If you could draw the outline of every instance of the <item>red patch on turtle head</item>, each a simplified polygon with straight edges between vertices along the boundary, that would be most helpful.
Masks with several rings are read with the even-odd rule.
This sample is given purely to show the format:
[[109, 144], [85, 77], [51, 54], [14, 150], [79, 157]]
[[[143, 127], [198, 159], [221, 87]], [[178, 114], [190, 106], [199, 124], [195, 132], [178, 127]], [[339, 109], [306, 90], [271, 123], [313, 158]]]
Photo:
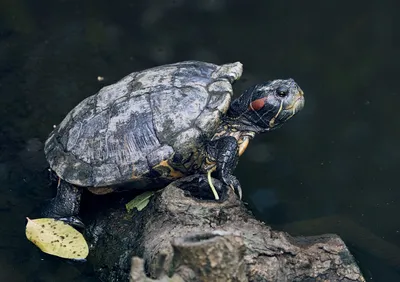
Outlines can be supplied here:
[[255, 100], [250, 103], [249, 108], [250, 109], [258, 111], [259, 110], [265, 106], [265, 103], [267, 99], [267, 97], [262, 97], [264, 98], [260, 98]]

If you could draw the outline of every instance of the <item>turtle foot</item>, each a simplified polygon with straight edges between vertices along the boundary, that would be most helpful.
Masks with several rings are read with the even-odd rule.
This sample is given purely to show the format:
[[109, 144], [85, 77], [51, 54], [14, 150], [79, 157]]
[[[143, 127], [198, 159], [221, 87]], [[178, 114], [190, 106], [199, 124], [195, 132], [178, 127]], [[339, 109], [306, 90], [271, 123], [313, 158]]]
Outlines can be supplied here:
[[84, 229], [85, 227], [84, 223], [78, 217], [74, 216], [69, 216], [71, 217], [55, 218], [56, 219], [65, 222], [65, 223], [70, 225], [76, 228], [80, 229]]
[[233, 175], [229, 174], [222, 176], [222, 182], [231, 188], [232, 188], [235, 193], [239, 196], [239, 199], [242, 199], [242, 191], [240, 183], [237, 178]]
[[45, 203], [41, 210], [41, 215], [44, 217], [53, 218], [64, 221], [72, 226], [83, 228], [84, 224], [82, 222], [77, 216], [79, 213], [79, 209], [82, 190], [60, 179], [57, 188], [57, 196]]
[[84, 228], [85, 227], [83, 223], [80, 219], [80, 218], [74, 215], [69, 215], [71, 214], [67, 208], [63, 205], [61, 205], [54, 199], [52, 199], [42, 207], [41, 214], [42, 217], [51, 218], [53, 218], [57, 220], [60, 220], [74, 227], [80, 228]]
[[[178, 187], [187, 192], [193, 197], [203, 200], [208, 200], [215, 201], [215, 194], [214, 196], [210, 187], [209, 182], [207, 175], [201, 174], [196, 174], [177, 180]], [[218, 194], [220, 199], [216, 201], [223, 201], [226, 197], [226, 190], [222, 183], [217, 179], [212, 178], [212, 182]]]

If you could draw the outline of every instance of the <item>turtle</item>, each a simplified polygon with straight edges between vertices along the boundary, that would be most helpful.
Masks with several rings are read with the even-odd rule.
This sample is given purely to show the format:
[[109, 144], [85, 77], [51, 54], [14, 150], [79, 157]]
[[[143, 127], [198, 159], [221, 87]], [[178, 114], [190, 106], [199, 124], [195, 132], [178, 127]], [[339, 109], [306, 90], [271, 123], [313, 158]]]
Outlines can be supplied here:
[[44, 150], [51, 171], [58, 177], [57, 194], [47, 205], [44, 214], [54, 218], [76, 218], [79, 212], [81, 194], [84, 188], [96, 194], [133, 190], [148, 190], [162, 187], [175, 180], [188, 175], [207, 173], [213, 170], [217, 178], [234, 189], [241, 198], [242, 192], [240, 183], [233, 173], [239, 158], [246, 149], [251, 139], [258, 133], [264, 133], [279, 127], [302, 109], [304, 105], [304, 93], [293, 79], [277, 79], [253, 85], [242, 93], [238, 98], [233, 99], [233, 83], [242, 76], [243, 66], [240, 62], [228, 63], [220, 65], [199, 61], [185, 61], [155, 67], [131, 73], [115, 83], [101, 88], [99, 92], [85, 99], [69, 112], [59, 125], [54, 128], [45, 143]]

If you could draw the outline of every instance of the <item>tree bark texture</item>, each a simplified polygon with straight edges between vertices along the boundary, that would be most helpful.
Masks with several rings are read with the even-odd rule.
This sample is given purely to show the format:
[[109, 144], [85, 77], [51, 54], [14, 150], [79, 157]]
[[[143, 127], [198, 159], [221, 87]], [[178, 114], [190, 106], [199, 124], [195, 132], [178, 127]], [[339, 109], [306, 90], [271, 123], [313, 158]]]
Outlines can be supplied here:
[[218, 188], [221, 200], [215, 201], [208, 189], [206, 177], [190, 176], [174, 182], [154, 195], [147, 206], [141, 211], [130, 214], [123, 208], [106, 210], [88, 225], [85, 234], [91, 247], [89, 259], [94, 266], [100, 278], [105, 281], [164, 281], [342, 281], [365, 281], [353, 257], [343, 242], [337, 235], [329, 234], [311, 237], [293, 237], [284, 232], [275, 231], [255, 218], [233, 192], [214, 179], [214, 185]]

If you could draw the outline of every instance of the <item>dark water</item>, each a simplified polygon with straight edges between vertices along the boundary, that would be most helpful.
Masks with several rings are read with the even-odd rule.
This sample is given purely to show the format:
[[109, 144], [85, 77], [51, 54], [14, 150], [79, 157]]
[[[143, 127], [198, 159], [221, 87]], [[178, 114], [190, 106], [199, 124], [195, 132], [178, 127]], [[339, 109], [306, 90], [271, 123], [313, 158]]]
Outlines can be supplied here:
[[[400, 166], [400, 127], [398, 115], [400, 99], [398, 83], [400, 54], [398, 4], [394, 1], [232, 1], [225, 0], [91, 1], [40, 1], [0, 0], [0, 224], [0, 281], [96, 281], [91, 272], [90, 265], [74, 266], [40, 253], [24, 236], [25, 216], [34, 215], [41, 202], [52, 196], [42, 147], [47, 135], [78, 102], [130, 72], [161, 64], [191, 59], [222, 63], [240, 60], [246, 68], [243, 77], [235, 86], [236, 94], [255, 82], [281, 77], [293, 77], [306, 93], [306, 106], [303, 112], [278, 131], [256, 138], [242, 158], [236, 171], [244, 190], [244, 198], [257, 216], [276, 228], [296, 234], [310, 235], [329, 232], [340, 234], [348, 244], [359, 263], [368, 281], [400, 281], [400, 192], [398, 178]], [[98, 82], [97, 76], [104, 76], [104, 81]]]

